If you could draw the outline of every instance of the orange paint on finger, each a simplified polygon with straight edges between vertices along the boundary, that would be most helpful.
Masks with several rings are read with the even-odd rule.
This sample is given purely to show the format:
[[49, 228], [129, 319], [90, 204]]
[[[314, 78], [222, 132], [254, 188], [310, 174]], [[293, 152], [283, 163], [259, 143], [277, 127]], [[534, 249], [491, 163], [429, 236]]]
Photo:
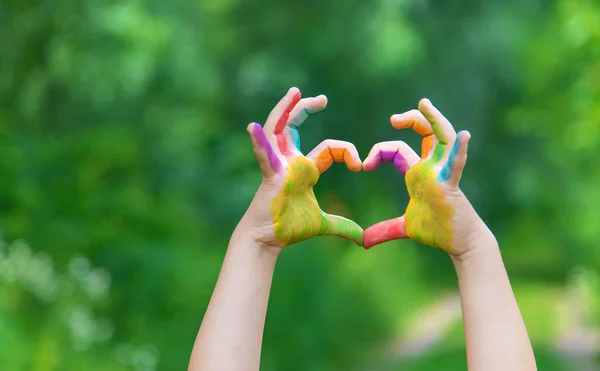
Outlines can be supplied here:
[[416, 119], [406, 119], [402, 120], [392, 121], [392, 125], [397, 129], [407, 129], [411, 128], [419, 134], [423, 136], [428, 136], [434, 133], [430, 127], [425, 125], [420, 121]]
[[315, 158], [315, 162], [321, 174], [328, 169], [334, 162], [345, 162], [348, 167], [351, 171], [360, 171], [362, 168], [362, 164], [355, 161], [348, 150], [344, 148], [331, 148], [327, 147]]
[[412, 120], [411, 125], [416, 132], [423, 136], [429, 136], [433, 134], [432, 130], [428, 127], [422, 124], [420, 121], [416, 120]]
[[334, 161], [339, 162], [345, 161], [345, 156], [347, 153], [346, 149], [340, 148], [329, 148], [329, 150]]
[[360, 171], [362, 168], [362, 164], [355, 161], [350, 153], [347, 149], [343, 148], [329, 148], [335, 162], [344, 162], [350, 170], [355, 171]]
[[432, 135], [427, 135], [429, 136], [425, 136], [422, 142], [422, 149], [421, 158], [423, 159], [427, 158], [433, 146], [433, 142], [434, 136]]
[[316, 164], [318, 168], [320, 173], [322, 173], [325, 171], [333, 164], [334, 160], [329, 148], [325, 148], [315, 159], [315, 164]]

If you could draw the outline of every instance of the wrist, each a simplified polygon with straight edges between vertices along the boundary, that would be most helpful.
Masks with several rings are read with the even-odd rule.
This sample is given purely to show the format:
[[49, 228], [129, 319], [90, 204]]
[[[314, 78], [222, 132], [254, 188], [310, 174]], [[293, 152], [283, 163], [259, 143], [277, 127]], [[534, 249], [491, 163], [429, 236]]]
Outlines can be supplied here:
[[451, 259], [455, 265], [480, 259], [480, 257], [489, 255], [499, 251], [499, 245], [495, 237], [488, 227], [482, 222], [481, 222], [476, 231], [468, 238], [466, 238], [458, 243], [457, 250], [462, 252], [459, 254], [450, 254]]
[[265, 227], [256, 226], [248, 222], [244, 216], [234, 231], [231, 238], [230, 246], [237, 245], [241, 245], [248, 249], [254, 249], [261, 253], [265, 253], [272, 256], [276, 257], [281, 253], [282, 248], [279, 242], [273, 235], [271, 226]]
[[490, 235], [483, 235], [474, 242], [478, 244], [466, 252], [458, 256], [451, 256], [459, 282], [465, 283], [469, 282], [484, 285], [487, 280], [493, 277], [506, 277], [506, 270], [502, 258], [498, 243], [490, 231]]

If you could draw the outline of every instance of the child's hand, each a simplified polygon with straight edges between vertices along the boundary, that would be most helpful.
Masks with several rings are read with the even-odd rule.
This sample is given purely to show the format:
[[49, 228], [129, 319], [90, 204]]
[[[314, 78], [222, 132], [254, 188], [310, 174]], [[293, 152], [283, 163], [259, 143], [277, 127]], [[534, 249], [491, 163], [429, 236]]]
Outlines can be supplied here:
[[258, 123], [249, 124], [248, 128], [264, 178], [260, 187], [242, 222], [248, 228], [256, 240], [267, 246], [284, 247], [318, 235], [335, 235], [351, 240], [362, 247], [364, 230], [354, 222], [342, 217], [324, 213], [320, 208], [314, 194], [313, 189], [321, 173], [328, 169], [334, 161], [345, 162], [349, 169], [356, 172], [362, 169], [361, 161], [355, 148], [351, 143], [341, 141], [329, 140], [324, 141], [305, 157], [300, 150], [300, 141], [297, 129], [309, 114], [323, 110], [327, 104], [327, 99], [323, 94], [317, 97], [301, 99], [301, 92], [296, 88], [291, 88], [270, 114], [263, 129]]
[[367, 229], [364, 234], [364, 247], [368, 249], [373, 246], [393, 239], [410, 238], [423, 244], [442, 249], [455, 257], [470, 250], [472, 240], [480, 237], [480, 233], [489, 232], [459, 187], [459, 183], [467, 158], [467, 148], [470, 135], [466, 130], [457, 135], [452, 125], [426, 98], [419, 103], [419, 109], [391, 116], [391, 124], [398, 129], [412, 128], [424, 137], [422, 144], [422, 154], [420, 158], [404, 141], [386, 142], [376, 144], [363, 164], [365, 171], [372, 171], [382, 162], [394, 162], [398, 170], [404, 174], [410, 200], [404, 216], [376, 224]]

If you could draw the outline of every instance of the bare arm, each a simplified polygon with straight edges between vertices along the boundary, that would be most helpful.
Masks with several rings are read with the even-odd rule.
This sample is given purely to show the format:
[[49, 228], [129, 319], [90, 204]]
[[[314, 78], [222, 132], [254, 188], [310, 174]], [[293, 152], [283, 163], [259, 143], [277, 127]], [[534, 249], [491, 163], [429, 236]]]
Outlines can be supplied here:
[[419, 103], [419, 109], [391, 116], [391, 124], [398, 129], [412, 128], [423, 136], [421, 157], [402, 141], [377, 143], [363, 164], [365, 171], [373, 170], [382, 162], [393, 162], [399, 171], [404, 173], [410, 201], [405, 214], [398, 218], [382, 222], [368, 228], [364, 234], [364, 247], [368, 248], [389, 240], [409, 238], [426, 245], [442, 249], [452, 258], [458, 275], [461, 300], [463, 310], [469, 371], [536, 371], [536, 365], [528, 335], [508, 279], [495, 238], [481, 219], [458, 186], [467, 160], [467, 151], [470, 134], [464, 130], [457, 134], [452, 125], [426, 98]]
[[469, 371], [533, 371], [537, 369], [530, 340], [507, 275], [496, 240], [491, 232], [485, 228], [474, 242], [475, 246], [459, 257], [452, 257], [458, 277], [466, 338], [467, 358]]
[[259, 370], [262, 339], [268, 301], [275, 264], [281, 250], [263, 245], [251, 237], [252, 233], [242, 221], [232, 236], [218, 280], [195, 343], [189, 367], [190, 371], [200, 371]]
[[285, 247], [318, 235], [335, 235], [351, 240], [362, 247], [363, 231], [356, 223], [338, 216], [326, 214], [320, 209], [312, 189], [320, 174], [334, 162], [344, 161], [352, 171], [359, 171], [362, 167], [355, 147], [346, 142], [327, 140], [306, 156], [300, 152], [297, 128], [309, 114], [323, 110], [328, 101], [325, 96], [301, 99], [298, 88], [292, 88], [274, 109], [263, 127], [255, 123], [249, 125], [248, 129], [263, 176], [263, 181], [245, 215], [232, 236], [218, 280], [195, 343], [188, 371], [259, 371], [261, 347], [269, 294], [276, 261], [281, 251]]

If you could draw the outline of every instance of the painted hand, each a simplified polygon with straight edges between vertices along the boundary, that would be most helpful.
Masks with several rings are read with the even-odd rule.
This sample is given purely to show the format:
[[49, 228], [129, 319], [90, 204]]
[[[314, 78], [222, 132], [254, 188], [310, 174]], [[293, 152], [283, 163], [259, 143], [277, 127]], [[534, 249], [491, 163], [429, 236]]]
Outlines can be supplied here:
[[482, 222], [465, 196], [459, 188], [459, 183], [467, 158], [467, 150], [470, 134], [464, 130], [457, 135], [452, 125], [426, 98], [419, 102], [419, 109], [391, 116], [391, 124], [398, 129], [412, 128], [424, 137], [422, 144], [422, 153], [420, 158], [406, 143], [399, 141], [385, 142], [376, 144], [363, 164], [364, 171], [372, 171], [383, 162], [393, 162], [397, 169], [405, 175], [406, 185], [410, 199], [405, 215], [373, 225], [364, 232], [364, 245], [366, 249], [389, 240], [409, 238], [429, 246], [440, 248], [452, 255], [462, 255], [470, 244], [462, 243], [481, 231]]
[[359, 172], [363, 166], [354, 145], [347, 142], [332, 140], [324, 141], [305, 157], [301, 152], [298, 128], [309, 114], [323, 110], [328, 102], [324, 95], [301, 99], [301, 92], [296, 88], [291, 88], [270, 114], [263, 128], [258, 123], [251, 123], [248, 127], [256, 155], [263, 173], [263, 181], [245, 217], [246, 221], [256, 232], [255, 238], [260, 242], [270, 246], [284, 247], [320, 235], [333, 235], [354, 241], [358, 245], [363, 246], [363, 229], [354, 222], [342, 217], [324, 213], [320, 208], [313, 191], [313, 187], [317, 182], [321, 173], [325, 171], [335, 162], [345, 162], [350, 171]]

